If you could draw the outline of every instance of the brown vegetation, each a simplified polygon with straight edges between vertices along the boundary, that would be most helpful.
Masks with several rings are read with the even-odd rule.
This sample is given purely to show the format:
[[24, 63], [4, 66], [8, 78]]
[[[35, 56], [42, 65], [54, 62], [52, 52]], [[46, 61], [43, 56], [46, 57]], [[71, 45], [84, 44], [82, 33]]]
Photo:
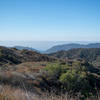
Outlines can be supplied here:
[[[43, 93], [42, 95], [38, 95], [34, 93], [31, 93], [27, 91], [24, 91], [18, 88], [13, 88], [9, 86], [0, 86], [0, 100], [80, 100], [80, 99], [77, 95], [77, 97], [68, 96], [70, 95], [66, 94], [65, 95], [63, 94], [59, 96], [60, 95], [56, 95], [53, 93]], [[100, 100], [100, 95], [98, 94], [95, 98], [93, 97], [85, 99], [87, 100]]]

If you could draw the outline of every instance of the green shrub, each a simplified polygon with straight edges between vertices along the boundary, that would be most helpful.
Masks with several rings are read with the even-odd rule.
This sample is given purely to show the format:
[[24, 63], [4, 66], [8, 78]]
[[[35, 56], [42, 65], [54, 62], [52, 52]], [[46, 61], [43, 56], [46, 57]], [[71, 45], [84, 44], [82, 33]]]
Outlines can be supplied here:
[[60, 63], [52, 63], [54, 64], [49, 63], [46, 67], [45, 70], [47, 71], [50, 78], [50, 79], [53, 78], [54, 79], [58, 79], [61, 74], [61, 70], [62, 72], [61, 67], [59, 64]]
[[63, 93], [64, 90], [64, 92], [66, 91], [73, 94], [81, 93], [81, 95], [85, 95], [83, 96], [87, 97], [92, 95], [94, 90], [95, 90], [95, 84], [96, 82], [95, 77], [94, 77], [88, 73], [87, 66], [82, 66], [80, 62], [77, 62], [75, 63], [71, 66], [69, 66], [65, 64], [65, 65], [58, 62], [59, 63], [49, 63], [45, 69], [45, 71], [47, 71], [48, 76], [46, 76], [46, 77], [50, 83], [49, 79], [50, 80], [54, 79], [53, 80], [52, 82], [59, 82], [61, 83], [60, 87], [57, 88], [60, 88]]

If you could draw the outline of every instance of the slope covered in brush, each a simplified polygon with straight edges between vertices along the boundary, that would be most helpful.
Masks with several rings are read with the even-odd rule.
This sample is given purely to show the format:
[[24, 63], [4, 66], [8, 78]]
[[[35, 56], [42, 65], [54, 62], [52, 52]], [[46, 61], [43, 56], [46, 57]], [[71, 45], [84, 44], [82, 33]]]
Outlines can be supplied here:
[[55, 60], [45, 55], [39, 53], [35, 51], [21, 50], [14, 49], [12, 48], [13, 49], [9, 48], [11, 49], [4, 47], [0, 47], [0, 65], [14, 64], [18, 64], [24, 62], [40, 61], [50, 61]]
[[53, 56], [57, 58], [64, 59], [75, 59], [73, 60], [78, 59], [82, 59], [92, 63], [96, 66], [100, 66], [100, 48], [81, 48], [77, 49], [72, 49], [68, 51], [61, 51], [54, 53], [48, 55]]

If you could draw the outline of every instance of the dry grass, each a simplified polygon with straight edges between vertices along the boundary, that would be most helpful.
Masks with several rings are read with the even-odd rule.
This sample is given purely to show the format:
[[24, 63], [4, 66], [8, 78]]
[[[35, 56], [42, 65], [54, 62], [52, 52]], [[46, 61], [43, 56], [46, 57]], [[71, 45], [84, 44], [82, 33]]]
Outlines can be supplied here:
[[[59, 96], [52, 94], [54, 93], [49, 94], [47, 93], [40, 95], [40, 96], [33, 93], [31, 93], [25, 90], [26, 91], [24, 91], [20, 89], [13, 88], [9, 86], [0, 86], [0, 100], [82, 100], [77, 97], [72, 98], [66, 94], [67, 95], [63, 95]], [[98, 93], [98, 96], [94, 98], [86, 99], [84, 100], [100, 100], [100, 96]]]

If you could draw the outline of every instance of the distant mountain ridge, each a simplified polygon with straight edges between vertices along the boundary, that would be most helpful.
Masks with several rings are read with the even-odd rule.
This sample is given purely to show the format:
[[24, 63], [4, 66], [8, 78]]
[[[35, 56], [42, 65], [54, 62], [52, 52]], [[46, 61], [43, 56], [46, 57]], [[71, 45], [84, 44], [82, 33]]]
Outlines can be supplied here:
[[15, 46], [11, 48], [15, 48], [19, 50], [24, 50], [24, 49], [28, 50], [37, 51], [37, 50], [31, 47], [18, 46]]
[[93, 43], [85, 45], [83, 44], [79, 44], [74, 43], [70, 44], [67, 44], [54, 46], [51, 48], [45, 51], [45, 53], [49, 53], [47, 54], [52, 53], [64, 50], [66, 51], [71, 49], [84, 48], [100, 48], [100, 43]]

